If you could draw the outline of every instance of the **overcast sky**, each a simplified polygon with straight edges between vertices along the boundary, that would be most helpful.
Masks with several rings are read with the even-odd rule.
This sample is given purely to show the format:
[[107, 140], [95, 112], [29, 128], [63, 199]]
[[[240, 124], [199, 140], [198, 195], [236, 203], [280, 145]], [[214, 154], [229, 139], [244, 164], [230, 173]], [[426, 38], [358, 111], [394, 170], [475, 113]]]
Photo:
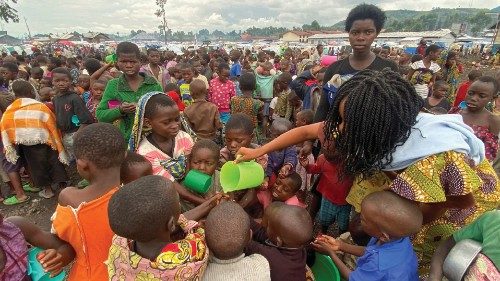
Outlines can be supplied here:
[[[420, 0], [416, 1], [400, 0], [382, 0], [374, 1], [352, 0], [241, 0], [237, 1], [219, 0], [168, 0], [167, 7], [168, 26], [173, 30], [196, 31], [203, 28], [207, 28], [211, 31], [217, 29], [225, 31], [236, 30], [244, 30], [249, 27], [282, 26], [287, 27], [300, 26], [305, 23], [309, 23], [315, 19], [322, 25], [331, 25], [345, 18], [349, 10], [357, 4], [364, 2], [376, 3], [385, 10], [400, 9], [429, 10], [434, 7], [454, 8], [459, 7], [494, 8], [496, 1], [482, 0]], [[27, 19], [32, 35], [39, 33], [65, 33], [71, 31], [85, 32], [92, 31], [127, 34], [132, 30], [142, 29], [148, 31], [155, 31], [160, 23], [159, 19], [153, 14], [156, 9], [155, 0], [18, 0], [18, 4], [14, 4], [18, 11], [21, 19], [20, 23], [3, 24], [10, 35], [21, 36], [28, 34], [23, 18]]]

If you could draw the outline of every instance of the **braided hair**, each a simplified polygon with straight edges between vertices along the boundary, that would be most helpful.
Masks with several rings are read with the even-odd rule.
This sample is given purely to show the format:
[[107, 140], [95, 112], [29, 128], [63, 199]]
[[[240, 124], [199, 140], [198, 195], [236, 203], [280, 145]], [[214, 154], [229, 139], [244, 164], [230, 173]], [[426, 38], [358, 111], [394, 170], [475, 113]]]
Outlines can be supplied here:
[[[369, 177], [392, 161], [392, 153], [409, 138], [411, 127], [415, 125], [417, 116], [423, 105], [423, 101], [417, 94], [411, 84], [395, 72], [386, 67], [383, 71], [364, 70], [358, 73], [339, 88], [337, 97], [329, 112], [324, 126], [325, 142], [333, 144], [335, 151], [334, 156], [344, 165], [340, 175]], [[344, 121], [341, 117], [339, 107], [345, 99]], [[339, 131], [339, 125], [344, 122], [343, 130]]]

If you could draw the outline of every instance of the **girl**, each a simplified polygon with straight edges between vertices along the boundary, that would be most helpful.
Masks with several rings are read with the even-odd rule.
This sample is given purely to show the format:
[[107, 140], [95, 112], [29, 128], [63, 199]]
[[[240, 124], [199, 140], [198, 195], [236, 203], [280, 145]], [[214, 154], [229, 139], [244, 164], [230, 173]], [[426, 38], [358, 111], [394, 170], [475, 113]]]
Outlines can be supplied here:
[[495, 115], [486, 109], [485, 106], [496, 98], [498, 90], [498, 82], [493, 77], [487, 76], [483, 76], [471, 84], [465, 98], [466, 108], [461, 110], [456, 108], [454, 111], [462, 115], [464, 122], [472, 128], [476, 136], [484, 142], [486, 153], [486, 157], [489, 161], [493, 161], [496, 157], [499, 145], [498, 142], [498, 135], [500, 131], [500, 116]]
[[428, 97], [429, 91], [435, 81], [436, 77], [436, 73], [441, 69], [439, 65], [435, 62], [439, 57], [441, 50], [439, 46], [435, 45], [430, 45], [425, 51], [425, 57], [422, 59], [414, 62], [410, 64], [410, 70], [408, 74], [408, 79], [415, 89], [417, 93], [420, 97], [424, 99]]
[[455, 101], [457, 88], [458, 88], [458, 84], [460, 80], [460, 76], [462, 71], [462, 66], [458, 64], [458, 54], [452, 51], [447, 54], [445, 63], [443, 66], [443, 79], [448, 83], [449, 87], [447, 95], [448, 102], [453, 103]]
[[[191, 137], [185, 132], [180, 130], [180, 113], [176, 104], [172, 99], [161, 92], [152, 92], [142, 96], [138, 103], [135, 119], [129, 144], [129, 149], [143, 156], [151, 162], [153, 169], [153, 174], [162, 176], [171, 181], [179, 181], [183, 179], [186, 173], [187, 159], [190, 153], [194, 143]], [[193, 194], [179, 184], [174, 184], [182, 199], [198, 205], [206, 201], [203, 197]]]
[[451, 107], [451, 105], [446, 98], [447, 90], [448, 92], [448, 85], [445, 81], [439, 80], [434, 83], [432, 90], [431, 96], [427, 97], [424, 102], [424, 108], [428, 110], [432, 110], [436, 108], [440, 108], [444, 109], [444, 113], [450, 111]]
[[[420, 112], [423, 102], [411, 85], [397, 73], [386, 69], [380, 72], [366, 70], [359, 73], [340, 87], [337, 98], [325, 122], [297, 128], [286, 133], [260, 148], [254, 149], [242, 148], [237, 154], [242, 155], [237, 161], [245, 161], [308, 139], [319, 138], [325, 152], [342, 161], [341, 174], [357, 177], [346, 200], [359, 211], [362, 199], [369, 193], [384, 188], [390, 190], [420, 206], [424, 218], [424, 224], [413, 240], [414, 249], [420, 259], [419, 263], [422, 274], [428, 270], [430, 259], [439, 241], [448, 237], [456, 230], [470, 223], [484, 212], [495, 208], [500, 197], [500, 190], [497, 177], [491, 165], [484, 157], [484, 147], [457, 115], [433, 115]], [[383, 177], [386, 185], [369, 186], [374, 177]]]
[[96, 113], [97, 106], [98, 106], [102, 98], [102, 96], [107, 84], [107, 81], [103, 80], [98, 80], [93, 82], [91, 89], [91, 94], [88, 101], [86, 102], [86, 106], [89, 111], [93, 117], [95, 122], [97, 122]]
[[[238, 113], [231, 116], [225, 128], [225, 139], [226, 147], [222, 148], [220, 152], [220, 158], [219, 162], [221, 166], [228, 161], [232, 161], [236, 160], [236, 152], [242, 148], [256, 148], [260, 146], [251, 142], [254, 137], [254, 128], [251, 119], [245, 114]], [[256, 205], [258, 196], [264, 197], [268, 194], [263, 190], [259, 191], [258, 195], [255, 189], [248, 189], [248, 190], [233, 192], [233, 196], [236, 201], [252, 215], [259, 216], [260, 209], [258, 205]], [[257, 162], [266, 170], [268, 157], [267, 154], [262, 154], [257, 158]], [[267, 189], [267, 181], [262, 186], [263, 189]]]

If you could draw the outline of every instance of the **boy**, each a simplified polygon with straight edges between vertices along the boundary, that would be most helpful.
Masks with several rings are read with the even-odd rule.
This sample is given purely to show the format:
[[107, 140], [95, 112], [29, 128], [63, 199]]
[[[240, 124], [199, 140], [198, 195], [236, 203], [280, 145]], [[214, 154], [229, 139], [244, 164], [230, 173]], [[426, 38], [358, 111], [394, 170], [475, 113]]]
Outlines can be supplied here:
[[295, 172], [293, 172], [288, 175], [282, 178], [278, 178], [275, 183], [271, 188], [271, 193], [273, 201], [278, 201], [283, 202], [288, 205], [298, 206], [299, 207], [306, 208], [306, 205], [299, 200], [296, 193], [300, 190], [302, 182], [302, 178]]
[[200, 80], [193, 80], [190, 85], [190, 88], [193, 99], [193, 103], [184, 110], [184, 114], [190, 126], [196, 134], [197, 137], [204, 139], [209, 139], [214, 140], [216, 136], [217, 131], [222, 128], [218, 109], [216, 105], [210, 102], [206, 101], [206, 95], [207, 91], [204, 83]]
[[160, 66], [161, 57], [160, 53], [158, 49], [149, 48], [147, 51], [148, 60], [148, 64], [147, 64], [142, 67], [141, 68], [140, 72], [153, 77], [162, 87], [164, 87], [168, 81], [166, 81], [165, 76], [167, 74], [165, 70], [161, 64]]
[[193, 80], [195, 73], [194, 67], [191, 64], [186, 63], [179, 65], [179, 69], [182, 76], [182, 80], [179, 80], [177, 83], [179, 86], [181, 97], [182, 100], [186, 107], [190, 105], [193, 101], [190, 90], [190, 84]]
[[226, 63], [221, 63], [218, 67], [218, 72], [219, 76], [211, 80], [209, 93], [208, 100], [215, 104], [218, 108], [220, 119], [222, 123], [226, 124], [230, 117], [230, 101], [232, 97], [236, 96], [235, 86], [233, 82], [229, 80], [229, 65]]
[[80, 125], [84, 126], [93, 123], [93, 118], [82, 99], [75, 93], [71, 91], [72, 87], [71, 76], [70, 72], [65, 68], [60, 67], [52, 70], [52, 76], [53, 84], [57, 94], [53, 99], [53, 103], [56, 115], [57, 125], [62, 134], [64, 146], [70, 157], [70, 161], [74, 161], [73, 148], [73, 137]]
[[230, 70], [230, 78], [232, 79], [236, 79], [240, 77], [241, 76], [242, 68], [240, 62], [241, 53], [237, 50], [233, 50], [231, 53], [230, 58], [233, 63]]
[[[26, 164], [26, 168], [30, 171], [31, 179], [35, 185], [44, 188], [38, 194], [44, 198], [51, 198], [55, 195], [51, 188], [52, 184], [61, 184], [67, 181], [67, 177], [64, 167], [61, 163], [68, 164], [68, 159], [61, 140], [61, 136], [56, 126], [56, 118], [47, 106], [35, 100], [34, 97], [33, 88], [29, 82], [25, 81], [15, 81], [12, 85], [13, 90], [16, 95], [16, 99], [3, 114], [0, 125], [0, 129], [2, 133], [2, 141], [6, 160], [12, 164], [17, 165], [21, 154]], [[14, 205], [25, 201], [30, 198], [19, 194], [5, 200], [4, 204]], [[14, 170], [19, 173], [19, 166]], [[6, 171], [9, 173], [14, 171]]]
[[259, 254], [254, 254], [247, 256], [242, 252], [251, 239], [250, 222], [250, 218], [239, 204], [230, 201], [221, 203], [210, 212], [205, 223], [206, 227], [206, 237], [207, 245], [211, 251], [211, 255], [209, 259], [209, 263], [202, 279], [204, 281], [248, 280], [249, 281], [271, 280], [270, 273], [269, 263], [266, 258]]
[[[342, 278], [352, 281], [361, 280], [408, 280], [415, 281], [419, 280], [417, 269], [418, 264], [416, 255], [409, 237], [419, 231], [422, 225], [422, 214], [417, 206], [393, 193], [388, 191], [380, 191], [366, 196], [362, 203], [361, 218], [361, 223], [364, 231], [372, 237], [367, 247], [349, 245], [328, 236], [321, 236], [312, 244], [317, 251], [328, 253], [339, 270]], [[356, 269], [352, 272], [337, 256], [335, 251], [341, 251], [359, 256]]]
[[[296, 116], [295, 127], [300, 127], [312, 124], [313, 122], [314, 114], [313, 110], [307, 109], [298, 112]], [[308, 174], [305, 168], [301, 165], [297, 165], [296, 171], [302, 178], [301, 191], [310, 190], [311, 184], [311, 174]], [[314, 164], [315, 159], [312, 153], [310, 153], [307, 155], [299, 158], [300, 163]], [[297, 149], [297, 153], [299, 154], [303, 144], [296, 145]], [[301, 159], [302, 157], [305, 161]]]
[[[100, 103], [96, 110], [96, 117], [101, 122], [112, 123], [120, 119], [119, 128], [127, 142], [130, 136], [134, 120], [134, 115], [136, 108], [136, 104], [143, 95], [149, 92], [158, 91], [162, 91], [162, 88], [153, 77], [147, 76], [139, 73], [140, 67], [140, 50], [136, 45], [130, 42], [122, 42], [118, 44], [116, 51], [118, 68], [123, 72], [119, 77], [109, 81]], [[119, 107], [110, 109], [108, 106], [108, 102], [117, 100], [121, 103]]]
[[[274, 151], [268, 154], [269, 156], [267, 167], [265, 171], [266, 178], [269, 180], [269, 186], [272, 186], [275, 181], [277, 177], [285, 177], [289, 175], [293, 171], [294, 171], [298, 161], [297, 156], [297, 152], [295, 146], [291, 146], [286, 148], [286, 149]], [[290, 130], [294, 127], [291, 122], [283, 118], [277, 118], [272, 124], [270, 130], [270, 137], [273, 139]]]
[[80, 75], [79, 75], [78, 79], [77, 88], [76, 86], [78, 92], [77, 93], [83, 98], [85, 103], [87, 102], [90, 96], [89, 89], [90, 91], [90, 76], [87, 74], [82, 74]]
[[443, 108], [447, 113], [451, 108], [451, 106], [446, 97], [449, 87], [449, 85], [445, 82], [447, 81], [439, 80], [433, 84], [432, 89], [431, 96], [427, 97], [424, 102], [424, 108], [429, 110], [430, 111], [431, 111], [435, 108]]
[[288, 73], [282, 73], [278, 78], [275, 83], [276, 83], [275, 92], [276, 90], [276, 96], [272, 100], [270, 104], [270, 114], [271, 120], [279, 117], [284, 118], [288, 120], [292, 120], [293, 109], [288, 101], [288, 97], [291, 92], [289, 86], [292, 80], [292, 76]]
[[287, 205], [282, 202], [273, 202], [265, 211], [264, 217], [262, 221], [264, 225], [259, 225], [251, 220], [252, 239], [245, 249], [245, 254], [249, 255], [254, 254], [261, 254], [268, 260], [271, 271], [271, 280], [276, 281], [284, 280], [291, 281], [299, 280], [302, 281], [306, 280], [306, 251], [305, 246], [308, 245], [312, 238], [313, 227], [311, 218], [305, 209], [300, 207]]
[[[53, 216], [52, 230], [58, 237], [71, 245], [76, 253], [76, 258], [68, 274], [68, 280], [72, 281], [87, 280], [95, 281], [108, 280], [108, 272], [105, 264], [111, 244], [113, 233], [110, 227], [107, 210], [109, 201], [120, 185], [120, 168], [126, 153], [126, 144], [120, 132], [112, 125], [104, 123], [96, 123], [81, 129], [76, 135], [74, 141], [74, 151], [79, 174], [90, 183], [84, 190], [76, 187], [68, 187], [60, 193], [56, 210]], [[94, 233], [99, 235], [88, 235]]]
[[274, 86], [274, 81], [277, 79], [278, 75], [274, 74], [273, 76], [271, 73], [273, 66], [271, 62], [265, 62], [260, 64], [255, 70], [256, 82], [257, 87], [254, 96], [264, 102], [264, 109], [263, 132], [264, 136], [267, 131], [268, 127], [268, 120], [270, 116], [270, 103], [273, 98]]
[[207, 90], [209, 89], [209, 83], [206, 77], [203, 75], [201, 73], [203, 67], [200, 61], [196, 61], [193, 63], [194, 71], [195, 69], [195, 74], [193, 78], [193, 80], [198, 80], [202, 81], [205, 85]]
[[43, 69], [42, 69], [39, 67], [33, 67], [30, 71], [31, 76], [29, 80], [29, 81], [35, 89], [36, 91], [40, 91], [41, 87], [41, 80], [43, 77]]
[[458, 107], [462, 101], [464, 101], [467, 94], [469, 88], [472, 83], [482, 76], [482, 72], [478, 70], [471, 70], [468, 75], [468, 81], [465, 82], [459, 85], [454, 103], [453, 102], [453, 107]]
[[120, 179], [121, 183], [125, 185], [142, 177], [153, 174], [152, 166], [150, 162], [143, 156], [131, 151], [128, 151], [126, 156], [121, 166], [120, 173]]

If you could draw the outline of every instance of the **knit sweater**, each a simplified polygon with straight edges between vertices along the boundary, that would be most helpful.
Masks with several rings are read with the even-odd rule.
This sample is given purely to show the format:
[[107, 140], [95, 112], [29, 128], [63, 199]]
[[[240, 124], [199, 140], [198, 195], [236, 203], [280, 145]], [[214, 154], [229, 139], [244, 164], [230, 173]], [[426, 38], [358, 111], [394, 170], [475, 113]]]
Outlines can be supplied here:
[[262, 255], [256, 254], [246, 256], [243, 254], [236, 258], [228, 260], [221, 260], [211, 256], [209, 259], [209, 263], [205, 272], [202, 278], [202, 281], [229, 281], [233, 280], [238, 281], [263, 281], [270, 280], [270, 269], [268, 261]]

